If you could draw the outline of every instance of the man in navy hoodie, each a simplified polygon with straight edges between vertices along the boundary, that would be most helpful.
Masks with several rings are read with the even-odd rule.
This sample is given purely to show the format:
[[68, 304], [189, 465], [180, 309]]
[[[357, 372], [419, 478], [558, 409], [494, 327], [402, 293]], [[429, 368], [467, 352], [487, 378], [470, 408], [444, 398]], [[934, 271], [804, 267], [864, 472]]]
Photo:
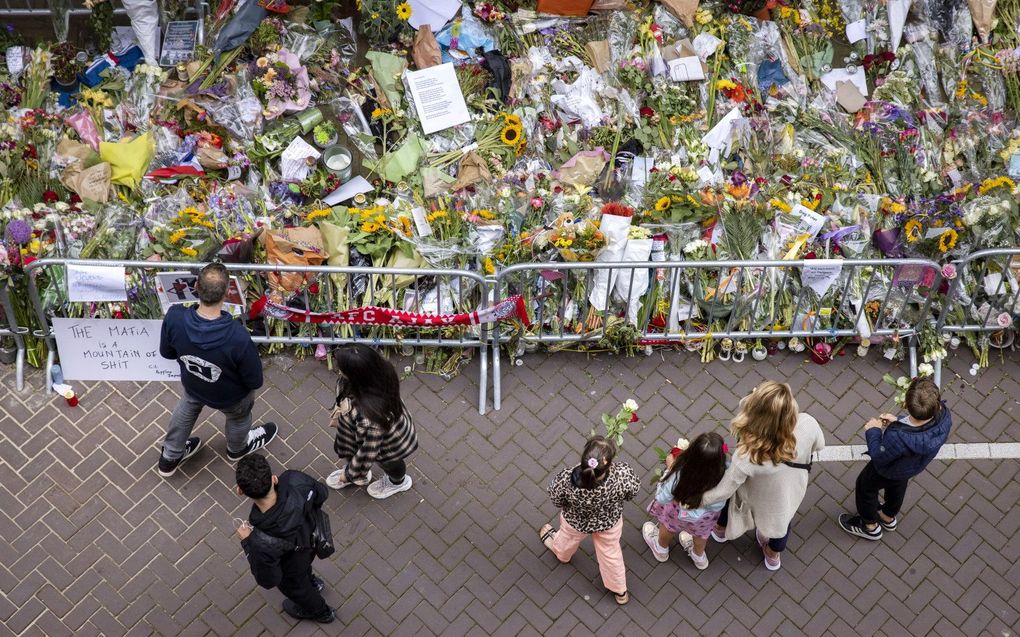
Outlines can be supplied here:
[[[901, 508], [909, 480], [922, 472], [934, 458], [947, 439], [952, 425], [950, 410], [941, 399], [937, 385], [927, 378], [915, 378], [907, 389], [905, 401], [908, 415], [904, 420], [887, 414], [869, 420], [864, 427], [870, 461], [863, 469], [856, 482], [856, 504], [859, 515], [841, 514], [837, 520], [841, 528], [849, 534], [873, 541], [881, 539], [883, 531], [894, 531], [898, 523], [897, 516]], [[879, 491], [884, 491], [884, 503], [880, 508]]]
[[201, 438], [189, 436], [203, 407], [208, 406], [223, 412], [226, 417], [227, 458], [233, 462], [268, 444], [277, 435], [277, 426], [270, 422], [253, 428], [251, 415], [256, 391], [263, 383], [262, 363], [257, 349], [245, 328], [222, 309], [229, 285], [228, 272], [222, 264], [214, 263], [206, 266], [200, 271], [196, 284], [196, 292], [200, 302], [197, 307], [172, 306], [166, 314], [161, 331], [160, 354], [165, 358], [178, 360], [181, 368], [182, 396], [172, 415], [158, 464], [158, 471], [162, 477], [171, 477], [182, 462], [196, 453], [201, 445]]

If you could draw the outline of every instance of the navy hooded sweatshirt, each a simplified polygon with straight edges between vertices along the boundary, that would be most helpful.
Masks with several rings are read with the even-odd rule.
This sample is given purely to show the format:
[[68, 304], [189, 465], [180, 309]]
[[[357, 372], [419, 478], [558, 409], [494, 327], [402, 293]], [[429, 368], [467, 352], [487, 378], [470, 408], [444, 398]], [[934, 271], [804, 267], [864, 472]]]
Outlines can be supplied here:
[[165, 359], [178, 359], [181, 369], [181, 380], [186, 392], [204, 404], [216, 408], [225, 408], [234, 405], [263, 384], [263, 370], [258, 351], [246, 329], [226, 312], [221, 312], [219, 319], [209, 320], [199, 315], [196, 307], [185, 307], [177, 305], [170, 308], [164, 319], [161, 332], [160, 353]]
[[920, 474], [934, 458], [947, 439], [952, 425], [951, 413], [943, 401], [939, 412], [931, 421], [919, 427], [915, 427], [907, 423], [899, 421], [890, 424], [885, 429], [877, 428], [868, 429], [865, 433], [869, 455], [876, 470], [881, 476], [891, 480], [906, 480]]

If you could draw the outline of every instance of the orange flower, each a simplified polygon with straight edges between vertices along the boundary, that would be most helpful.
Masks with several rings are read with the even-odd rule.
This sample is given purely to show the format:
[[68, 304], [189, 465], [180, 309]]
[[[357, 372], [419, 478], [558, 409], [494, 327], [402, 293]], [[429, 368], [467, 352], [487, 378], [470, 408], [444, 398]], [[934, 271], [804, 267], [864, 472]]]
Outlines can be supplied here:
[[741, 84], [737, 84], [737, 85], [730, 93], [729, 97], [733, 100], [739, 102], [744, 102], [747, 96], [747, 91]]
[[750, 186], [749, 182], [746, 182], [738, 187], [732, 183], [726, 186], [726, 192], [735, 198], [742, 199], [747, 198], [750, 194]]

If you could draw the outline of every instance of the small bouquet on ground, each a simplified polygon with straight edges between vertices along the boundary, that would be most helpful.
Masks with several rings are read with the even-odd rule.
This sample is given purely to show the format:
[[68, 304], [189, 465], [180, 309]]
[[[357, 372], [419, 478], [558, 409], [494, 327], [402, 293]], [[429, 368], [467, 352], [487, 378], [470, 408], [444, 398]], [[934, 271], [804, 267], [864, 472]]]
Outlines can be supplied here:
[[[622, 405], [615, 417], [608, 414], [602, 414], [601, 419], [605, 429], [605, 437], [615, 443], [618, 447], [622, 447], [623, 443], [623, 434], [628, 430], [630, 425], [639, 421], [637, 414], [638, 404], [634, 399], [627, 399]], [[591, 429], [590, 435], [596, 435], [595, 429]]]
[[254, 63], [252, 85], [256, 93], [267, 105], [263, 115], [269, 119], [273, 119], [287, 112], [303, 111], [309, 104], [311, 97], [310, 84], [307, 69], [301, 65], [298, 56], [284, 49], [258, 58]]

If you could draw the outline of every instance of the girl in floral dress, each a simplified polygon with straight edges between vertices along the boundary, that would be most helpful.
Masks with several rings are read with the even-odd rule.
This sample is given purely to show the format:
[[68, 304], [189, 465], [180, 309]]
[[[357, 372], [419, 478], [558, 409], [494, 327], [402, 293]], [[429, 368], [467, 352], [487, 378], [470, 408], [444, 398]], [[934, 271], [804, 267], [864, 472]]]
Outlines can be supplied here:
[[[725, 503], [720, 502], [704, 505], [703, 494], [718, 484], [726, 471], [726, 445], [718, 433], [703, 433], [693, 440], [687, 449], [677, 456], [671, 455], [666, 457], [667, 471], [658, 484], [655, 497], [646, 510], [659, 522], [648, 521], [643, 525], [642, 534], [657, 561], [666, 562], [669, 558], [669, 545], [674, 536], [679, 535], [681, 544], [699, 570], [707, 569], [709, 561], [705, 553], [705, 547]], [[683, 534], [689, 534], [693, 539], [684, 538]]]

